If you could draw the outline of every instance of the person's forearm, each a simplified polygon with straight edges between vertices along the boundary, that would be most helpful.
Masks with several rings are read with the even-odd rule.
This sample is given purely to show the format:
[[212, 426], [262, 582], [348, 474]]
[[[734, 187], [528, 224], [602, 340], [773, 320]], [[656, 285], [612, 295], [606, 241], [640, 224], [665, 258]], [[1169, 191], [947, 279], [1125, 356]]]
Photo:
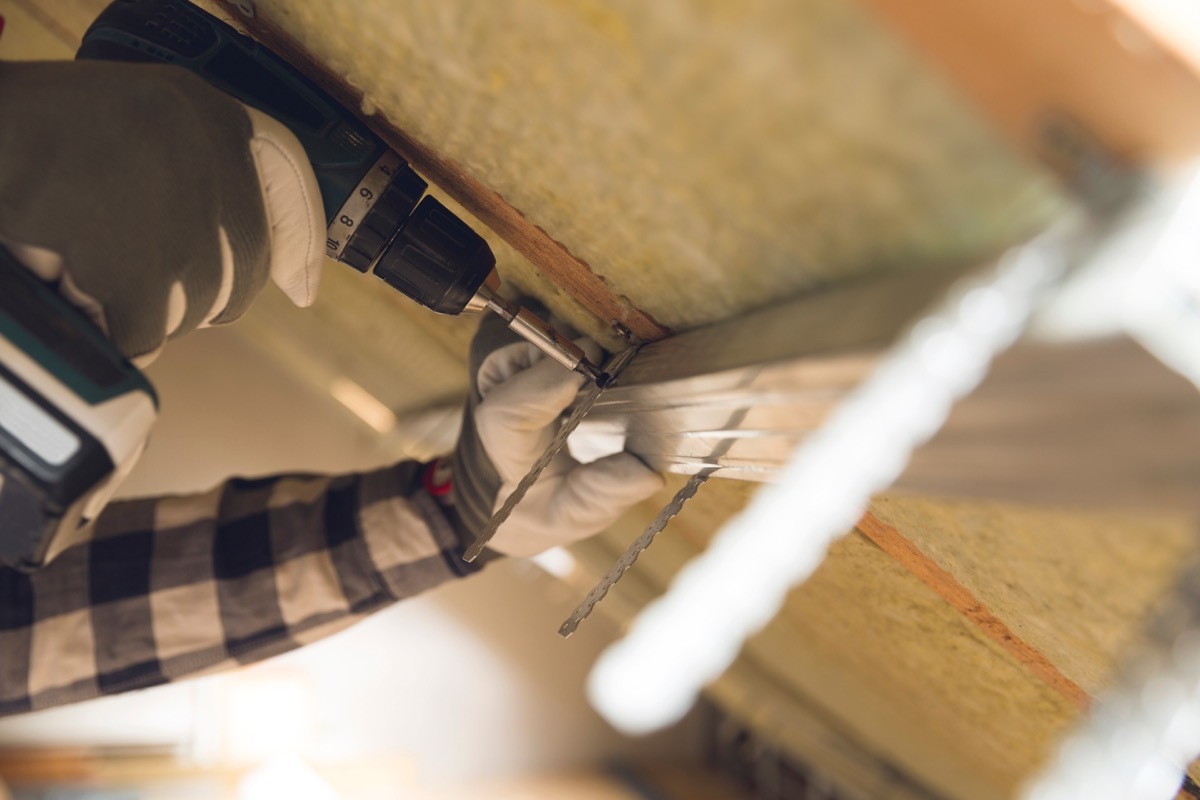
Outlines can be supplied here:
[[373, 472], [339, 477], [283, 476], [252, 480], [234, 479], [206, 494], [127, 501], [111, 505], [95, 524], [93, 540], [67, 550], [40, 572], [0, 571], [0, 713], [16, 713], [159, 684], [220, 667], [248, 663], [289, 650], [347, 626], [371, 611], [477, 569], [461, 561], [462, 545], [433, 499], [420, 489], [419, 464], [409, 463]]

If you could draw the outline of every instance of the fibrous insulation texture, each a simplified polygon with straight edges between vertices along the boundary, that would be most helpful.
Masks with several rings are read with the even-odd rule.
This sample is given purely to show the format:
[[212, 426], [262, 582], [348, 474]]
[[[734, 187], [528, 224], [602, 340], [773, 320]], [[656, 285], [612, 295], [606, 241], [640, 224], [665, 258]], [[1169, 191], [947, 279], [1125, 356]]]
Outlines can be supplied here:
[[[1056, 205], [1055, 195], [1037, 171], [1014, 157], [950, 90], [874, 20], [847, 0], [788, 2], [533, 0], [483, 4], [466, 0], [361, 0], [355, 3], [261, 0], [255, 7], [365, 95], [364, 111], [380, 114], [496, 191], [604, 278], [611, 289], [678, 330], [721, 318], [815, 286], [870, 271], [940, 265], [988, 254], [1042, 224]], [[545, 296], [561, 312], [578, 316], [521, 258], [499, 246], [501, 270], [518, 284]]]

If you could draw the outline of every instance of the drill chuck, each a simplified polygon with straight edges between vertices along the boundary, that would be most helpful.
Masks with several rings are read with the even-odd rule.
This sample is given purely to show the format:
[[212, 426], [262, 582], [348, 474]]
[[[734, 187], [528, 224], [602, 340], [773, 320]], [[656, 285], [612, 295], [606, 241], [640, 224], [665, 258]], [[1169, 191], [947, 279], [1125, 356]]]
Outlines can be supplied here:
[[457, 315], [465, 310], [495, 268], [495, 258], [486, 241], [432, 196], [427, 196], [418, 205], [380, 256], [375, 271], [376, 276], [398, 290], [436, 312]]

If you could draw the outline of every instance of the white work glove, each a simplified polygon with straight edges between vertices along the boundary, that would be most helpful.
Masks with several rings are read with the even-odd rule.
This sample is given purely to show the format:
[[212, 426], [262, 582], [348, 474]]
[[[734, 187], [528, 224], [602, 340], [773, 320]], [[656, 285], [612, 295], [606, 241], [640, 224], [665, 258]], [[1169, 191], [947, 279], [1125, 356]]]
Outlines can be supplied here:
[[[471, 351], [475, 382], [453, 468], [455, 507], [468, 546], [496, 509], [501, 506], [556, 434], [566, 411], [586, 379], [551, 360], [530, 344], [515, 339], [498, 317], [489, 316], [482, 322]], [[664, 479], [629, 452], [616, 453], [582, 465], [565, 448], [559, 452], [492, 539], [489, 548], [505, 555], [531, 556], [555, 546], [566, 545], [600, 532], [629, 508], [663, 488]], [[596, 363], [601, 350], [591, 340], [578, 341]]]
[[82, 61], [66, 62], [0, 63], [0, 103], [5, 119], [0, 128], [0, 242], [44, 280], [57, 282], [61, 292], [100, 326], [126, 356], [143, 363], [153, 358], [166, 340], [205, 326], [230, 322], [242, 315], [270, 276], [297, 305], [308, 306], [315, 298], [324, 256], [324, 216], [318, 187], [301, 144], [283, 125], [225, 95], [182, 68], [165, 65]]

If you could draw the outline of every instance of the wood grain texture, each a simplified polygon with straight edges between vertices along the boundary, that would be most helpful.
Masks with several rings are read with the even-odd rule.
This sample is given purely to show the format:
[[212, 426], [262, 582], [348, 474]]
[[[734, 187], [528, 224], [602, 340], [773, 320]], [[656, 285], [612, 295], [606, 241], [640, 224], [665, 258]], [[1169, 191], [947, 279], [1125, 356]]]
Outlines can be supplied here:
[[[435, 150], [378, 116], [369, 119], [371, 128], [425, 176], [528, 259], [550, 280], [605, 323], [619, 323], [642, 341], [656, 341], [670, 335], [672, 331], [609, 288], [602, 277], [498, 194], [467, 173], [459, 164], [438, 154]], [[260, 14], [251, 20], [240, 15], [233, 3], [217, 0], [215, 4], [264, 44], [294, 65], [349, 108], [361, 107], [362, 95], [309, 55], [298, 41]]]
[[1022, 342], [998, 358], [979, 387], [954, 407], [944, 427], [928, 442], [918, 449], [894, 488], [921, 495], [1002, 500], [1051, 508], [1110, 509], [1189, 514], [1200, 506], [1200, 399], [1194, 386], [1126, 336], [1068, 343]]
[[1063, 696], [1082, 710], [1089, 706], [1091, 699], [1087, 692], [1060, 671], [1047, 657], [1018, 636], [950, 573], [943, 569], [896, 529], [869, 513], [861, 519], [855, 528], [878, 546], [944, 599], [976, 627]]
[[1022, 149], [1037, 156], [1043, 153], [1042, 130], [1048, 114], [1065, 113], [1080, 121], [1113, 152], [1132, 161], [1178, 161], [1200, 151], [1200, 79], [1178, 53], [1127, 11], [1106, 0], [1083, 3], [1076, 0], [928, 0], [916, 4], [905, 0], [860, 0], [910, 41], [918, 52], [941, 69]]

